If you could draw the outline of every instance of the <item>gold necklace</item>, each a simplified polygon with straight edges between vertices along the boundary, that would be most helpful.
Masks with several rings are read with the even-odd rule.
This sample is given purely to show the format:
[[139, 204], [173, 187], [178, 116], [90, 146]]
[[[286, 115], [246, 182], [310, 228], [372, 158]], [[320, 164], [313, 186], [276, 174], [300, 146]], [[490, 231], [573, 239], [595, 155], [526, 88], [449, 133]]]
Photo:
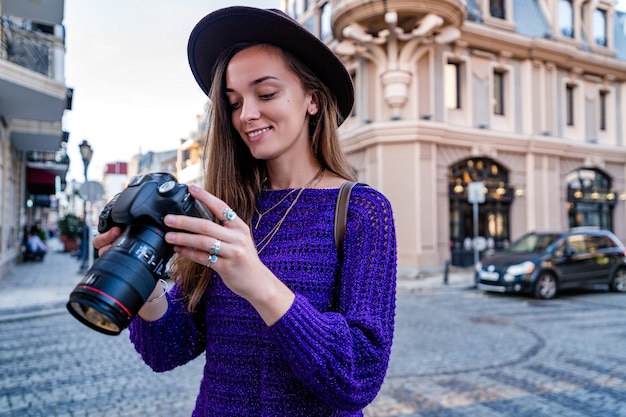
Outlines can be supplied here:
[[254, 209], [258, 217], [257, 221], [254, 227], [255, 231], [257, 229], [261, 220], [263, 216], [267, 214], [277, 207], [285, 201], [287, 197], [294, 193], [298, 189], [293, 189], [288, 193], [274, 205], [263, 213], [260, 213], [256, 207], [256, 205]]
[[[313, 178], [312, 180], [301, 188], [299, 190], [294, 200], [287, 209], [281, 218], [277, 223], [270, 231], [257, 245], [259, 254], [264, 250], [271, 241], [278, 231], [286, 218], [299, 199], [301, 195], [305, 189], [317, 185], [320, 181], [323, 176], [324, 168], [322, 167]], [[263, 213], [267, 214], [271, 209]], [[278, 205], [274, 205], [272, 209], [276, 207]], [[285, 199], [283, 198], [281, 202]]]

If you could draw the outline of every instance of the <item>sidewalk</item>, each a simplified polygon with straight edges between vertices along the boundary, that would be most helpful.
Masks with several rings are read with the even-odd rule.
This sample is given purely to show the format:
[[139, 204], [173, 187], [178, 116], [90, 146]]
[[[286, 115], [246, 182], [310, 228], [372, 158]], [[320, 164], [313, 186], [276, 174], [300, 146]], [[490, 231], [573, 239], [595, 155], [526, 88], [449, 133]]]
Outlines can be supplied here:
[[68, 253], [64, 253], [62, 244], [57, 238], [47, 240], [48, 252], [42, 262], [25, 262], [13, 266], [8, 273], [0, 277], [0, 285], [2, 289], [0, 293], [0, 320], [7, 320], [30, 315], [38, 315], [55, 313], [63, 310], [71, 292], [77, 283], [81, 280], [83, 275], [79, 271], [81, 263], [80, 259]]
[[[0, 321], [12, 320], [25, 317], [52, 314], [66, 311], [65, 306], [71, 292], [84, 275], [79, 272], [81, 260], [70, 254], [62, 252], [62, 244], [56, 239], [52, 239], [47, 242], [49, 250], [43, 262], [28, 262], [14, 265], [7, 275], [0, 277]], [[399, 291], [420, 292], [433, 291], [439, 289], [473, 286], [474, 281], [472, 269], [452, 269], [448, 272], [448, 283], [444, 284], [444, 272], [436, 272], [417, 275], [399, 271], [397, 285]]]

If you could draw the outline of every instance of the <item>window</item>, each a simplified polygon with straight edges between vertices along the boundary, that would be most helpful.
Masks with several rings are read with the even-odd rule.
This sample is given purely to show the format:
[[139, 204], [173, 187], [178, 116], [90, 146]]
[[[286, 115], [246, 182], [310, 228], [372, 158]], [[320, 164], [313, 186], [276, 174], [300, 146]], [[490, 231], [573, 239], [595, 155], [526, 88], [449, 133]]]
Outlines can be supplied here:
[[448, 62], [445, 67], [444, 71], [445, 95], [445, 102], [448, 109], [461, 109], [461, 63], [457, 62]]
[[567, 238], [567, 246], [574, 250], [575, 254], [580, 254], [587, 253], [588, 251], [586, 247], [584, 235], [572, 235]]
[[331, 8], [331, 4], [328, 2], [322, 6], [320, 20], [320, 38], [323, 40], [328, 38], [332, 36], [331, 18], [332, 12]]
[[572, 0], [559, 0], [559, 29], [561, 34], [566, 37], [574, 38], [574, 16], [573, 9]]
[[304, 11], [303, 6], [303, 0], [295, 0], [294, 7], [294, 15], [296, 19], [297, 19], [301, 16]]
[[306, 19], [302, 24], [308, 31], [314, 34], [316, 33], [315, 30], [315, 17], [316, 16], [312, 15]]
[[501, 70], [495, 70], [493, 74], [493, 110], [494, 114], [499, 115], [505, 115], [505, 107], [504, 103], [505, 97], [505, 81], [506, 73]]
[[500, 249], [508, 247], [510, 238], [510, 207], [514, 197], [513, 188], [509, 183], [509, 174], [507, 169], [496, 161], [489, 158], [469, 158], [448, 167], [449, 193], [449, 217], [451, 261], [452, 265], [463, 266], [473, 265], [473, 248], [464, 246], [466, 242], [470, 242], [474, 234], [473, 206], [468, 200], [468, 192], [469, 184], [476, 181], [483, 181], [485, 197], [485, 202], [478, 207], [478, 233], [487, 239], [489, 248]]
[[601, 9], [596, 9], [593, 14], [593, 37], [597, 45], [602, 46], [607, 46], [607, 30], [606, 11]]
[[575, 85], [571, 84], [566, 84], [566, 101], [565, 105], [566, 111], [566, 122], [567, 126], [574, 126], [575, 102]]
[[607, 103], [608, 91], [602, 89], [599, 93], [599, 129], [602, 131], [606, 131], [607, 127]]
[[354, 86], [355, 86], [355, 102], [352, 108], [350, 116], [354, 118], [357, 114], [357, 99], [356, 95], [361, 93], [360, 92], [360, 88], [356, 88], [357, 84], [357, 75], [356, 71], [352, 70], [351, 69], [350, 74], [351, 78]]
[[598, 169], [590, 168], [582, 168], [571, 172], [566, 176], [565, 180], [567, 183], [567, 194], [569, 227], [594, 226], [605, 229], [613, 230], [613, 209], [616, 204], [616, 194], [612, 187], [612, 179]]
[[490, 13], [492, 17], [500, 18], [501, 19], [505, 19], [506, 15], [505, 10], [505, 0], [490, 0]]

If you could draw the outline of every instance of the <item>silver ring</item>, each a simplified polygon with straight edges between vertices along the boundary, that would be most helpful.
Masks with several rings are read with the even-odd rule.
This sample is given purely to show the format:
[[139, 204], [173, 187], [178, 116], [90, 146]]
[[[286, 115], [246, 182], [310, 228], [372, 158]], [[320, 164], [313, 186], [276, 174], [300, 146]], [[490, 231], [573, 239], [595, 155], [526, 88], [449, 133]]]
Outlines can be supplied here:
[[211, 268], [212, 264], [213, 264], [218, 261], [216, 260], [218, 259], [216, 255], [210, 254], [207, 261], [207, 267], [210, 268]]
[[231, 208], [228, 207], [224, 209], [222, 218], [221, 219], [222, 223], [228, 223], [236, 219], [237, 215], [236, 214]]
[[221, 241], [219, 240], [215, 240], [209, 251], [209, 254], [212, 255], [218, 255], [220, 251]]

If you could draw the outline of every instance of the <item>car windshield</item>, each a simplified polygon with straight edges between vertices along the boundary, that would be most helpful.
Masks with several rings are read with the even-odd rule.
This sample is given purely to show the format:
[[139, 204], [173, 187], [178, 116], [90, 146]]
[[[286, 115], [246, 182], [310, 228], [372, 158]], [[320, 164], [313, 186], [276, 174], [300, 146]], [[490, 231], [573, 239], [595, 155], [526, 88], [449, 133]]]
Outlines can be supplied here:
[[536, 234], [532, 233], [524, 236], [514, 242], [509, 246], [508, 251], [515, 253], [540, 253], [544, 251], [561, 236], [558, 234]]

